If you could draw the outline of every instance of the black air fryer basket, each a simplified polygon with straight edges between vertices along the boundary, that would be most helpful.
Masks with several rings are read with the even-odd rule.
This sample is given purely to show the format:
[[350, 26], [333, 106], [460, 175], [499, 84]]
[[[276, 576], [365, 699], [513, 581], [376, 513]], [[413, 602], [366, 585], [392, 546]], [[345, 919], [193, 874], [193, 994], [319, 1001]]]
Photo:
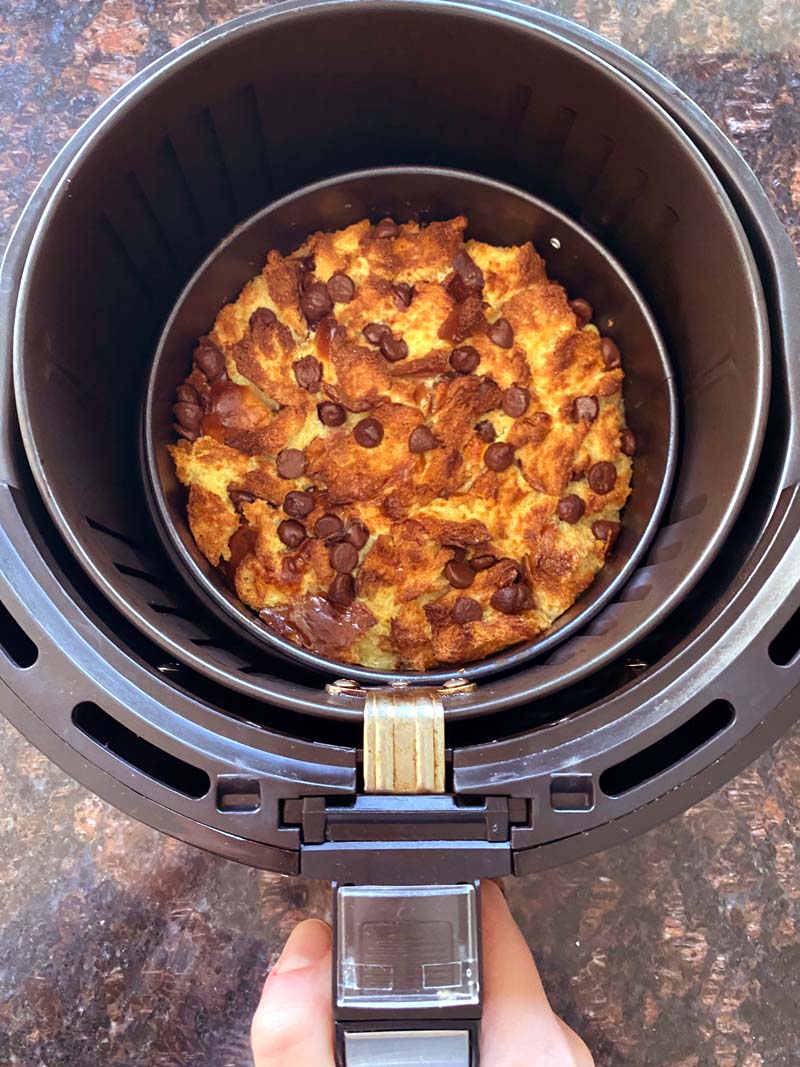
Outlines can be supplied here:
[[[540, 870], [625, 839], [697, 801], [748, 762], [794, 720], [800, 676], [800, 394], [800, 279], [790, 246], [756, 179], [703, 113], [653, 70], [585, 30], [515, 3], [320, 0], [280, 4], [213, 30], [155, 63], [109, 100], [62, 150], [24, 211], [0, 274], [0, 674], [3, 710], [30, 740], [93, 790], [153, 826], [231, 858], [276, 871], [331, 879], [340, 885], [336, 912], [342, 944], [336, 1002], [354, 1063], [375, 1034], [438, 1013], [473, 1046], [480, 996], [470, 922], [479, 877]], [[432, 707], [444, 709], [443, 792], [419, 797], [374, 794], [372, 715], [420, 696], [413, 679], [337, 674], [324, 662], [277, 654], [216, 608], [163, 548], [146, 503], [138, 446], [141, 396], [160, 332], [185, 283], [231, 229], [280, 198], [350, 171], [397, 167], [446, 168], [517, 187], [579, 223], [631, 276], [665, 342], [675, 376], [652, 393], [653, 423], [674, 384], [680, 426], [672, 490], [649, 550], [602, 610], [531, 660], [510, 656], [476, 674], [473, 690], [456, 671], [425, 679]], [[365, 886], [384, 887], [369, 906], [395, 914], [398, 894], [409, 893], [418, 922], [447, 914], [462, 955], [439, 975], [436, 1012], [425, 999], [392, 1000], [348, 939], [361, 922]], [[465, 1062], [456, 1044], [440, 1062]], [[635, 416], [647, 427], [647, 400]]]

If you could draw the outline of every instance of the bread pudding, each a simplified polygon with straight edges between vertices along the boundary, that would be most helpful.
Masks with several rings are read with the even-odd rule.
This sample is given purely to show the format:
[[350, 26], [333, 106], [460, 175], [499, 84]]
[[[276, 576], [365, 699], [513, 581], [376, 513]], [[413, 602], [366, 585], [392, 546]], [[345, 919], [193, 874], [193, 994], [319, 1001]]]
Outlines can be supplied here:
[[363, 220], [335, 233], [316, 233], [289, 257], [272, 250], [263, 269], [217, 317], [212, 330], [196, 345], [191, 372], [179, 388], [174, 410], [177, 441], [170, 449], [179, 480], [188, 488], [188, 521], [198, 548], [242, 600], [278, 635], [330, 659], [384, 670], [419, 669], [478, 660], [544, 633], [594, 580], [620, 531], [620, 513], [629, 494], [635, 438], [625, 424], [620, 349], [592, 325], [592, 307], [550, 280], [533, 244], [502, 248], [467, 238], [467, 218], [428, 223]]

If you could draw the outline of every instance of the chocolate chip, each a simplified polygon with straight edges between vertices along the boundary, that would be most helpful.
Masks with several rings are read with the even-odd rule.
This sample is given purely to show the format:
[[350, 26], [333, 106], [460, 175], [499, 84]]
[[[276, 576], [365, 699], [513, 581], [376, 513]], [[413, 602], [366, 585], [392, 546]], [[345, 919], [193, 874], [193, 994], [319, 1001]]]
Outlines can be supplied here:
[[597, 417], [599, 412], [599, 403], [596, 396], [579, 396], [575, 400], [572, 406], [571, 416], [573, 421], [578, 422], [582, 420], [594, 421]]
[[394, 338], [389, 334], [382, 337], [380, 344], [380, 351], [389, 362], [394, 363], [407, 358], [409, 350], [407, 344], [404, 340]]
[[183, 383], [178, 386], [177, 393], [178, 400], [185, 403], [196, 404], [200, 404], [200, 396], [196, 388], [192, 385], [188, 383]]
[[488, 443], [495, 441], [496, 437], [496, 432], [491, 422], [487, 420], [481, 420], [476, 424], [475, 429], [481, 439]]
[[349, 606], [355, 598], [356, 589], [354, 580], [352, 574], [344, 574], [340, 573], [335, 576], [329, 588], [327, 596], [328, 600], [332, 603], [344, 607]]
[[578, 326], [582, 327], [588, 324], [592, 319], [594, 312], [591, 304], [583, 298], [576, 298], [569, 301], [569, 306], [578, 321]]
[[482, 414], [498, 408], [502, 408], [502, 392], [496, 382], [489, 378], [483, 378], [480, 383], [477, 399], [477, 411]]
[[249, 322], [249, 327], [252, 332], [258, 327], [268, 327], [272, 325], [277, 321], [275, 313], [271, 309], [264, 307], [260, 307], [255, 310], [250, 317]]
[[306, 516], [313, 510], [314, 502], [312, 494], [301, 491], [291, 491], [286, 494], [283, 504], [283, 509], [285, 513], [295, 518], [302, 518]]
[[225, 372], [226, 367], [224, 355], [217, 345], [208, 338], [203, 338], [194, 351], [193, 357], [196, 365], [210, 381], [214, 381], [221, 377]]
[[[479, 295], [468, 293], [464, 299], [457, 301], [438, 330], [438, 336], [443, 340], [449, 341], [453, 346], [458, 346], [470, 336], [483, 331], [486, 327], [486, 321], [481, 299]], [[453, 275], [459, 286], [463, 284], [458, 276]], [[447, 290], [455, 300], [451, 285]]]
[[365, 525], [359, 520], [354, 520], [348, 527], [344, 539], [349, 543], [359, 550], [364, 547], [369, 537], [369, 533]]
[[569, 494], [560, 500], [557, 506], [557, 515], [560, 520], [569, 524], [574, 524], [578, 522], [585, 512], [585, 505], [582, 499], [576, 494]]
[[384, 324], [372, 322], [367, 324], [362, 331], [363, 335], [370, 344], [379, 345], [385, 336], [391, 336], [391, 331], [389, 327]]
[[601, 354], [604, 364], [607, 369], [614, 369], [621, 366], [621, 354], [619, 349], [615, 342], [609, 337], [603, 337], [601, 344]]
[[191, 442], [198, 440], [201, 435], [199, 428], [193, 430], [176, 423], [171, 426], [175, 433]]
[[381, 505], [381, 511], [391, 519], [398, 522], [401, 521], [407, 517], [408, 509], [407, 502], [404, 502], [402, 494], [396, 490], [392, 490], [384, 499]]
[[[479, 295], [474, 293], [465, 284], [460, 276], [454, 272], [445, 286], [446, 291], [449, 296], [456, 306], [454, 312], [473, 295]], [[449, 335], [440, 333], [440, 336], [445, 337]]]
[[523, 415], [528, 408], [530, 401], [530, 395], [527, 389], [516, 385], [513, 385], [505, 390], [502, 397], [502, 409], [506, 415], [513, 418], [517, 418]]
[[323, 401], [317, 406], [318, 416], [323, 424], [329, 427], [334, 427], [342, 425], [346, 420], [347, 414], [345, 408], [341, 405], [332, 401]]
[[495, 591], [491, 598], [490, 603], [494, 609], [504, 614], [513, 615], [518, 614], [533, 607], [533, 598], [530, 590], [524, 582], [504, 587]]
[[617, 478], [617, 472], [614, 464], [608, 461], [601, 461], [596, 463], [589, 469], [588, 476], [588, 483], [593, 492], [600, 495], [605, 495], [611, 492], [614, 488]]
[[466, 375], [474, 372], [477, 368], [480, 362], [480, 355], [476, 349], [472, 346], [467, 345], [453, 349], [449, 358], [450, 365], [457, 373]]
[[444, 545], [444, 547], [450, 549], [453, 553], [452, 559], [458, 562], [466, 561], [467, 551], [465, 547], [456, 545]]
[[305, 471], [307, 463], [304, 453], [300, 450], [292, 448], [282, 450], [277, 456], [276, 461], [277, 472], [282, 478], [289, 479], [293, 479], [301, 476]]
[[339, 517], [333, 514], [327, 513], [317, 519], [314, 528], [314, 533], [317, 538], [322, 539], [338, 535], [343, 531], [343, 522]]
[[453, 267], [467, 290], [474, 292], [481, 290], [484, 286], [484, 276], [481, 269], [463, 248], [455, 256], [453, 260]]
[[608, 542], [609, 549], [613, 546], [621, 530], [621, 523], [609, 520], [598, 520], [592, 523], [591, 529], [593, 534], [596, 539]]
[[483, 614], [483, 609], [478, 601], [469, 597], [458, 597], [455, 602], [451, 615], [453, 621], [460, 625], [473, 621], [477, 621], [481, 619]]
[[308, 355], [293, 363], [293, 371], [297, 382], [300, 387], [312, 393], [318, 391], [322, 378], [322, 365], [315, 357]]
[[520, 566], [517, 561], [509, 557], [503, 557], [497, 562], [505, 565], [504, 570], [505, 576], [503, 580], [503, 585], [509, 585], [519, 580], [521, 576], [521, 571]]
[[621, 431], [620, 438], [620, 449], [624, 455], [631, 457], [635, 455], [637, 443], [635, 435], [630, 429], [626, 427]]
[[284, 573], [295, 574], [300, 574], [305, 568], [305, 562], [301, 555], [284, 560], [282, 569]]
[[252, 503], [257, 499], [253, 493], [243, 490], [230, 490], [229, 488], [228, 494], [232, 503], [237, 510], [240, 510], [243, 504]]
[[394, 283], [391, 288], [395, 298], [395, 304], [401, 310], [410, 306], [415, 294], [415, 288], [407, 283]]
[[422, 425], [415, 428], [409, 436], [408, 446], [410, 451], [418, 454], [426, 452], [436, 447], [436, 440], [431, 430], [426, 425]]
[[329, 556], [331, 565], [333, 569], [341, 573], [350, 573], [356, 566], [358, 562], [359, 556], [358, 550], [351, 544], [345, 541], [340, 541], [331, 548]]
[[196, 403], [190, 403], [181, 401], [175, 404], [172, 410], [179, 424], [188, 429], [193, 430], [199, 429], [203, 418], [203, 411], [201, 406]]
[[277, 531], [280, 541], [290, 549], [297, 548], [305, 539], [307, 535], [304, 525], [294, 519], [288, 519], [282, 521], [279, 525]]
[[443, 573], [444, 578], [455, 588], [463, 589], [471, 586], [474, 580], [475, 573], [469, 565], [463, 561], [451, 560], [445, 566]]
[[335, 272], [330, 278], [327, 283], [327, 290], [330, 297], [335, 303], [349, 303], [353, 298], [355, 294], [355, 285], [353, 281], [349, 276], [342, 272]]
[[391, 217], [386, 217], [374, 226], [372, 233], [375, 238], [380, 239], [393, 238], [399, 235], [400, 230], [398, 226]]
[[379, 420], [370, 417], [364, 419], [357, 423], [353, 431], [353, 437], [358, 444], [365, 448], [373, 448], [377, 446], [382, 442], [384, 435], [384, 429]]
[[514, 449], [508, 443], [502, 442], [495, 442], [487, 447], [484, 453], [484, 462], [489, 469], [496, 472], [502, 471], [509, 467], [513, 461], [514, 457]]
[[489, 569], [496, 564], [497, 560], [496, 556], [489, 553], [473, 556], [470, 562], [470, 566], [477, 572]]
[[487, 332], [490, 339], [497, 346], [503, 348], [511, 348], [514, 342], [514, 335], [512, 327], [506, 318], [500, 318], [490, 325]]
[[314, 281], [301, 293], [300, 304], [303, 312], [309, 325], [315, 326], [331, 313], [333, 309], [333, 301], [325, 285], [319, 281]]

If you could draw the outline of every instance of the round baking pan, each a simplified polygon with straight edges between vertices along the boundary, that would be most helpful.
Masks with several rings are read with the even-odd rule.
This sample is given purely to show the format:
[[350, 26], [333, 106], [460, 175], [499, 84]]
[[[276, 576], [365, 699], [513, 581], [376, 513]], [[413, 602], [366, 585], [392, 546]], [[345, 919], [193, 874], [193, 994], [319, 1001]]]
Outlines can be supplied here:
[[[270, 205], [235, 229], [206, 259], [182, 292], [160, 338], [147, 383], [143, 408], [143, 456], [146, 486], [157, 528], [174, 563], [189, 577], [209, 606], [249, 637], [307, 665], [373, 682], [380, 679], [444, 681], [455, 673], [472, 679], [515, 667], [543, 653], [584, 626], [628, 581], [657, 529], [668, 497], [677, 453], [677, 404], [670, 365], [659, 331], [639, 291], [617, 261], [577, 223], [540, 200], [513, 187], [480, 176], [436, 168], [385, 168], [345, 175], [314, 184]], [[590, 299], [600, 331], [614, 338], [623, 353], [625, 414], [639, 444], [634, 463], [631, 495], [623, 514], [623, 531], [604, 568], [576, 602], [544, 635], [477, 662], [447, 665], [426, 672], [386, 671], [339, 663], [281, 637], [235, 596], [218, 568], [211, 566], [197, 547], [187, 524], [185, 488], [178, 483], [167, 446], [175, 441], [172, 411], [176, 390], [191, 368], [191, 353], [198, 337], [209, 331], [220, 307], [237, 297], [244, 284], [261, 269], [270, 248], [289, 254], [313, 232], [338, 230], [367, 216], [374, 221], [388, 215], [399, 221], [445, 219], [461, 214], [469, 218], [468, 236], [503, 247], [531, 241], [545, 261], [550, 278], [564, 285], [569, 296]]]

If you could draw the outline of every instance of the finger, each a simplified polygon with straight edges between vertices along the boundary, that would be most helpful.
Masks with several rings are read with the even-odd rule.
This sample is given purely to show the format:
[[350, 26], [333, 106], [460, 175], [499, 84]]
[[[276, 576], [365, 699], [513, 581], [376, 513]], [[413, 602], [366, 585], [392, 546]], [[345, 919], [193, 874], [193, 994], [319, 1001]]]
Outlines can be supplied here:
[[309, 920], [298, 925], [292, 933], [277, 963], [266, 981], [260, 1002], [252, 1021], [251, 1038], [255, 1067], [334, 1067], [332, 1006], [331, 1001], [331, 932], [326, 924], [317, 920]]
[[[512, 916], [501, 890], [493, 882], [483, 882], [482, 887], [483, 960], [485, 994], [481, 1046], [483, 1067], [590, 1067], [592, 1061], [582, 1042], [554, 1014], [549, 1004], [536, 966], [522, 934]], [[582, 1047], [588, 1058], [576, 1059]], [[567, 1032], [576, 1040], [571, 1041]]]
[[578, 1034], [574, 1031], [561, 1019], [557, 1017], [557, 1021], [563, 1032], [572, 1055], [572, 1062], [575, 1067], [594, 1067], [594, 1060], [587, 1046]]

